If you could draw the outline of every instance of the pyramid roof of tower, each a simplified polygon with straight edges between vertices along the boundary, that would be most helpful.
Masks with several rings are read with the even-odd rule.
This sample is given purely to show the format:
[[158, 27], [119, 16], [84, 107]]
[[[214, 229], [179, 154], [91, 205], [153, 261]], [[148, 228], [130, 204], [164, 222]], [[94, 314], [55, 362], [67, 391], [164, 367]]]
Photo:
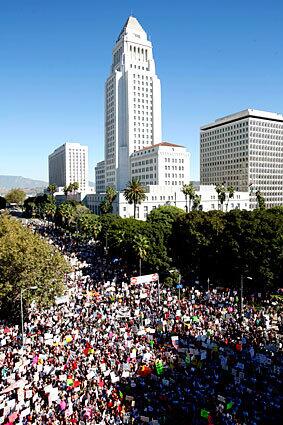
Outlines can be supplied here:
[[117, 42], [121, 37], [124, 33], [125, 34], [129, 32], [136, 33], [140, 33], [145, 34], [145, 32], [144, 30], [137, 19], [133, 16], [129, 16], [120, 33]]

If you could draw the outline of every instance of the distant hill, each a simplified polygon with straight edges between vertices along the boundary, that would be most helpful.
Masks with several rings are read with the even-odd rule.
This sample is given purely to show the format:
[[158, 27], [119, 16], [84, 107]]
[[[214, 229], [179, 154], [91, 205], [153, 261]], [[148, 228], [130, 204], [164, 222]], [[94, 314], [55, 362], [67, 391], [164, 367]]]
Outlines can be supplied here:
[[[24, 190], [29, 194], [35, 194], [40, 192], [45, 188], [48, 186], [48, 182], [27, 178], [20, 176], [16, 176], [0, 175], [0, 193], [4, 194], [6, 193], [13, 188], [19, 188]], [[93, 182], [88, 182], [91, 187], [95, 185]]]
[[0, 189], [3, 190], [9, 190], [13, 188], [29, 189], [27, 190], [34, 189], [43, 188], [47, 187], [48, 183], [44, 181], [31, 179], [22, 177], [23, 176], [14, 176], [0, 175]]

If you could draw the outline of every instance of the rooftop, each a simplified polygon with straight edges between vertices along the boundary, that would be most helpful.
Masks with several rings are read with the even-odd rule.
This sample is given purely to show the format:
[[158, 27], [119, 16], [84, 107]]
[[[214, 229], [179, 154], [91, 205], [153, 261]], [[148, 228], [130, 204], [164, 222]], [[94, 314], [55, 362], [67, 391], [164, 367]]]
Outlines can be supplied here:
[[175, 144], [169, 142], [165, 142], [166, 141], [153, 145], [149, 145], [137, 151], [135, 151], [135, 153], [144, 151], [152, 148], [159, 147], [171, 147], [175, 148], [179, 147], [181, 148], [185, 148], [184, 146]]
[[217, 119], [213, 122], [202, 126], [200, 130], [206, 130], [210, 128], [219, 126], [223, 124], [225, 124], [242, 119], [250, 117], [250, 118], [254, 118], [263, 119], [271, 121], [283, 122], [283, 115], [278, 113], [259, 110], [253, 109], [247, 109], [242, 111], [222, 117]]

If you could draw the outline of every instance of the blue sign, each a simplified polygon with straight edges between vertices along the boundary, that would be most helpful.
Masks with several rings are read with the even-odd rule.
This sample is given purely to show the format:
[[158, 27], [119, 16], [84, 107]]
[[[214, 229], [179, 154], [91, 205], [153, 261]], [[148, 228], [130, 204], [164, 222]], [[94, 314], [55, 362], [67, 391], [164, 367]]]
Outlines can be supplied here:
[[183, 287], [183, 285], [181, 284], [179, 284], [175, 287], [178, 289], [182, 289]]

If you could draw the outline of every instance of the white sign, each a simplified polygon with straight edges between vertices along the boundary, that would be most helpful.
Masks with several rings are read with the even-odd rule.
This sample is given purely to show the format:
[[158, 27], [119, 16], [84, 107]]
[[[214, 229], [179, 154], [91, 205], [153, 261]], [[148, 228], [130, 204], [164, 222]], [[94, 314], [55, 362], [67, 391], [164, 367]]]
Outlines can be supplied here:
[[156, 273], [153, 274], [140, 276], [130, 278], [130, 283], [134, 285], [137, 284], [145, 284], [153, 282], [157, 282], [159, 278], [159, 275]]
[[69, 296], [67, 295], [63, 295], [65, 296], [56, 297], [55, 300], [55, 304], [58, 305], [66, 303], [70, 302], [69, 301]]

